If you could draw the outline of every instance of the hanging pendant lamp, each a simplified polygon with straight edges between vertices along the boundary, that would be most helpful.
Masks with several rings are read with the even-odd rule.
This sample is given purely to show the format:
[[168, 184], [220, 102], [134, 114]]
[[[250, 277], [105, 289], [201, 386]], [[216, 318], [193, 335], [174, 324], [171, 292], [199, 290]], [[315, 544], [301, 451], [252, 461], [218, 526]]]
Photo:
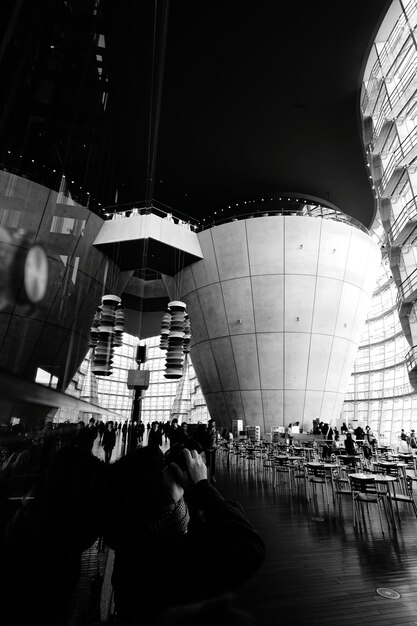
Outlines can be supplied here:
[[124, 312], [121, 306], [121, 298], [114, 295], [106, 295], [102, 297], [102, 303], [97, 309], [90, 332], [90, 339], [89, 344], [93, 349], [93, 356], [91, 369], [94, 374], [100, 376], [110, 376], [113, 372], [112, 368], [114, 348], [122, 345], [122, 339], [124, 328]]
[[185, 334], [184, 329], [186, 303], [179, 301], [172, 301], [167, 305], [171, 314], [170, 329], [169, 329], [165, 371], [164, 377], [168, 379], [177, 379], [182, 378], [184, 357], [183, 344]]

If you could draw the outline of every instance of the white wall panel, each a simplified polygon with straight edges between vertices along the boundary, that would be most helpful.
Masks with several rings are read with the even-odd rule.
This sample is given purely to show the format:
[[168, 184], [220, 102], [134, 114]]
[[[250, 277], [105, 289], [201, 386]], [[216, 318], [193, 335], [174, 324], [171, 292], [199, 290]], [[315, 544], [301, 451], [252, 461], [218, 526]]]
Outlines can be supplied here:
[[340, 305], [335, 329], [334, 331], [337, 336], [349, 339], [352, 333], [356, 316], [356, 312], [361, 292], [359, 288], [349, 283], [344, 282], [340, 300]]
[[196, 262], [191, 267], [196, 287], [199, 288], [219, 281], [218, 269], [213, 247], [212, 234], [212, 230], [206, 230], [198, 234], [199, 243], [204, 257], [203, 261]]
[[294, 422], [299, 421], [301, 425], [304, 413], [305, 399], [305, 387], [300, 389], [286, 389], [284, 393], [284, 410], [283, 419], [284, 425], [288, 425], [290, 423], [294, 424]]
[[350, 349], [351, 343], [345, 339], [340, 337], [334, 336], [328, 371], [327, 372], [326, 384], [324, 388], [335, 393], [339, 390], [340, 381], [345, 362], [346, 351]]
[[380, 265], [381, 261], [381, 252], [379, 247], [371, 246], [368, 258], [368, 263], [366, 269], [364, 273], [364, 281], [362, 285], [363, 291], [368, 294], [373, 292], [376, 286], [376, 279], [377, 269]]
[[[259, 274], [284, 274], [284, 221], [275, 217], [263, 217], [251, 220], [247, 222], [247, 234], [249, 253], [250, 272], [253, 277]], [[268, 250], [268, 256], [267, 263], [265, 263], [265, 250]]]
[[283, 332], [284, 328], [284, 277], [281, 273], [277, 275], [261, 275], [252, 277], [252, 286], [255, 328], [257, 332]]
[[321, 219], [311, 218], [307, 218], [303, 220], [304, 224], [300, 224], [300, 217], [285, 217], [285, 271], [286, 275], [291, 274], [295, 274], [299, 275], [306, 274], [315, 276], [317, 272], [318, 257], [320, 241]]
[[254, 333], [247, 335], [237, 335], [231, 337], [232, 345], [237, 369], [240, 388], [241, 390], [256, 389], [260, 389], [258, 357], [257, 352], [256, 337]]
[[284, 318], [284, 328], [286, 332], [311, 332], [313, 313], [315, 290], [316, 276], [310, 275], [297, 275], [291, 274], [285, 276], [285, 296], [284, 305], [285, 309]]
[[343, 285], [343, 282], [339, 279], [330, 278], [318, 276], [317, 278], [315, 294], [312, 332], [320, 334], [326, 333], [333, 335], [335, 330], [336, 322], [339, 311], [341, 294]]
[[291, 333], [287, 332], [284, 336], [285, 347], [284, 358], [284, 389], [306, 389], [308, 358], [310, 341], [310, 334], [306, 333]]
[[207, 380], [210, 381], [210, 391], [215, 392], [222, 390], [222, 386], [218, 371], [216, 362], [212, 351], [210, 342], [209, 341], [198, 344], [198, 353], [200, 358], [200, 362], [204, 371]]
[[344, 395], [347, 391], [348, 386], [350, 381], [350, 376], [354, 366], [354, 362], [357, 354], [358, 348], [357, 343], [350, 341], [347, 345], [345, 351], [345, 359], [343, 365], [341, 374], [337, 390]]
[[263, 410], [262, 403], [262, 399], [260, 390], [249, 390], [251, 391], [242, 390], [241, 395], [245, 418], [246, 425], [260, 425], [263, 432], [264, 432]]
[[322, 411], [323, 421], [326, 423], [330, 423], [329, 416], [334, 415], [334, 411], [336, 403], [339, 397], [339, 394], [328, 391], [325, 391], [323, 395]]
[[225, 422], [229, 424], [229, 417], [228, 413], [227, 406], [223, 392], [211, 392], [206, 396], [206, 400], [210, 415], [210, 417], [216, 421], [218, 428], [222, 426]]
[[220, 280], [224, 281], [230, 279], [249, 275], [249, 264], [245, 223], [245, 219], [240, 221], [229, 223], [219, 227], [215, 227], [212, 229], [214, 247]]
[[253, 302], [251, 284], [249, 277], [223, 281], [222, 286], [223, 296], [228, 324], [230, 333], [235, 334], [253, 333], [255, 329], [254, 324]]
[[311, 431], [313, 426], [313, 420], [316, 419], [322, 420], [323, 415], [322, 411], [323, 397], [324, 393], [323, 390], [313, 390], [307, 389], [305, 395], [304, 413], [301, 421], [303, 429]]
[[257, 347], [261, 384], [261, 389], [284, 389], [284, 333], [257, 333]]
[[316, 390], [322, 389], [325, 387], [328, 369], [330, 364], [330, 359], [333, 343], [333, 335], [315, 334], [311, 336], [311, 340], [308, 360], [307, 389]]
[[365, 328], [366, 318], [369, 311], [372, 303], [371, 298], [368, 294], [361, 290], [359, 297], [359, 299], [354, 322], [352, 326], [351, 340], [355, 342], [355, 343], [359, 343], [361, 335]]
[[239, 391], [225, 391], [224, 394], [225, 403], [227, 408], [227, 413], [230, 420], [230, 424], [233, 420], [243, 419], [244, 409], [242, 401], [241, 392]]
[[181, 285], [178, 285], [179, 290], [183, 298], [187, 294], [195, 291], [196, 287], [191, 267], [186, 267], [180, 275]]
[[273, 427], [282, 426], [284, 425], [283, 419], [284, 405], [284, 389], [264, 389], [262, 392], [262, 402], [265, 426], [266, 432], [270, 432]]
[[211, 342], [211, 347], [217, 367], [217, 370], [222, 372], [222, 386], [224, 391], [234, 391], [239, 389], [239, 382], [236, 367], [234, 354], [230, 337], [222, 337], [224, 338], [213, 339]]
[[365, 271], [368, 265], [368, 261], [371, 245], [370, 238], [364, 233], [356, 229], [352, 229], [349, 249], [344, 280], [362, 288], [366, 282]]
[[[209, 338], [229, 335], [229, 330], [226, 318], [221, 285], [218, 283], [200, 289], [198, 293], [202, 311]], [[191, 325], [194, 326], [190, 318]]]
[[336, 278], [340, 280], [344, 278], [348, 252], [353, 229], [351, 229], [347, 234], [345, 224], [330, 220], [323, 220], [322, 226], [321, 237], [320, 254], [318, 268], [318, 275], [323, 277]]

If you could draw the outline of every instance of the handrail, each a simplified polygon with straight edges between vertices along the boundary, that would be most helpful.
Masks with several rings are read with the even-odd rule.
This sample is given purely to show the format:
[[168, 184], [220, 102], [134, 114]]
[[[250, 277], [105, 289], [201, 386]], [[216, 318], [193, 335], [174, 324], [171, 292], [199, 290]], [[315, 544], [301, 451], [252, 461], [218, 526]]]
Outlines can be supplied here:
[[403, 301], [410, 297], [413, 293], [417, 291], [417, 268], [411, 272], [403, 282], [398, 285], [397, 304], [397, 308], [400, 308]]
[[331, 212], [320, 212], [316, 209], [309, 211], [297, 211], [292, 208], [288, 210], [284, 208], [278, 209], [265, 208], [264, 210], [253, 211], [242, 214], [237, 214], [212, 221], [202, 227], [202, 230], [210, 228], [215, 225], [219, 225], [234, 221], [250, 218], [272, 216], [288, 216], [313, 217], [320, 217], [323, 219], [330, 219], [334, 221], [343, 222], [348, 224], [356, 228], [369, 235], [369, 231], [364, 225], [354, 218], [343, 213]]
[[391, 227], [387, 233], [390, 244], [395, 240], [398, 235], [409, 221], [413, 218], [417, 220], [417, 196], [414, 196], [404, 207], [396, 219], [392, 224]]
[[407, 385], [402, 385], [397, 387], [387, 388], [383, 388], [376, 390], [371, 390], [351, 392], [346, 393], [344, 401], [347, 402], [358, 402], [396, 397], [402, 397], [408, 395], [414, 395], [415, 391], [411, 384]]
[[406, 363], [408, 371], [409, 372], [417, 368], [417, 345], [413, 345], [407, 353], [406, 356]]
[[161, 209], [154, 205], [145, 207], [141, 202], [125, 204], [125, 210], [112, 213], [106, 212], [107, 219], [127, 218], [145, 214], [153, 214], [163, 218], [172, 220], [174, 223], [185, 226], [190, 226], [193, 231], [205, 230], [214, 226], [220, 225], [234, 221], [242, 220], [255, 217], [278, 216], [285, 216], [318, 217], [346, 223], [356, 228], [369, 235], [369, 231], [364, 225], [354, 218], [341, 212], [335, 210], [328, 207], [309, 206], [305, 205], [301, 208], [292, 206], [288, 208], [284, 207], [276, 208], [265, 207], [261, 209], [252, 211], [248, 213], [235, 213], [219, 219], [212, 219], [207, 224], [203, 224], [194, 220], [191, 225], [191, 218], [185, 221], [175, 216], [171, 213]]

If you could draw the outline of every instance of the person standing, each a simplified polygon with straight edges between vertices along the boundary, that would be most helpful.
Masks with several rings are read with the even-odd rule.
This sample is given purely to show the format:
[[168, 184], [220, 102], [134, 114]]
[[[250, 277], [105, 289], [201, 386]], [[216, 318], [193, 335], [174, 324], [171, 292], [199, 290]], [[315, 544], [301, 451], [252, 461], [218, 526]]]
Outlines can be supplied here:
[[180, 428], [177, 418], [172, 418], [171, 424], [169, 433], [170, 447], [174, 447], [174, 444], [181, 443], [185, 440], [184, 434], [184, 430]]
[[153, 421], [155, 422], [152, 422], [151, 429], [149, 430], [148, 439], [148, 446], [153, 446], [158, 447], [162, 446], [162, 432], [160, 428], [159, 424], [157, 421]]
[[204, 445], [205, 460], [208, 470], [208, 474], [211, 482], [214, 483], [216, 482], [215, 472], [216, 468], [216, 455], [218, 444], [218, 438], [217, 434], [216, 423], [214, 419], [209, 419], [207, 426], [207, 430], [205, 438]]
[[137, 431], [137, 437], [138, 445], [143, 445], [143, 439], [144, 435], [145, 427], [141, 419], [138, 424]]
[[106, 424], [102, 421], [100, 420], [97, 427], [99, 436], [99, 444], [101, 444], [102, 446], [103, 440], [103, 436], [106, 429]]
[[105, 455], [105, 463], [110, 463], [112, 453], [116, 443], [116, 436], [115, 431], [113, 427], [114, 425], [113, 421], [109, 421], [104, 432], [102, 442], [103, 447]]
[[356, 446], [351, 433], [347, 431], [344, 445], [346, 454], [349, 455], [353, 456], [357, 454], [357, 451]]
[[79, 431], [76, 436], [76, 445], [85, 449], [92, 452], [94, 442], [97, 436], [98, 432], [97, 427], [95, 423], [95, 418], [91, 417], [86, 427], [82, 422], [83, 426]]

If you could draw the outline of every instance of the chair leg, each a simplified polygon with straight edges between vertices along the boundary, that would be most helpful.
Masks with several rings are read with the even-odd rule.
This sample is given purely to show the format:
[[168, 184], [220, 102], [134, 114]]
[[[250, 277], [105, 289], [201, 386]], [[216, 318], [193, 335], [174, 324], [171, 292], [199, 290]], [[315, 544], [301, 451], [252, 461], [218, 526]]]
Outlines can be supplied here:
[[[380, 521], [382, 534], [384, 534], [384, 530], [383, 525], [381, 512], [380, 505], [380, 501], [379, 499], [377, 503], [378, 509], [378, 510]], [[384, 512], [386, 515], [386, 512], [384, 508]]]

